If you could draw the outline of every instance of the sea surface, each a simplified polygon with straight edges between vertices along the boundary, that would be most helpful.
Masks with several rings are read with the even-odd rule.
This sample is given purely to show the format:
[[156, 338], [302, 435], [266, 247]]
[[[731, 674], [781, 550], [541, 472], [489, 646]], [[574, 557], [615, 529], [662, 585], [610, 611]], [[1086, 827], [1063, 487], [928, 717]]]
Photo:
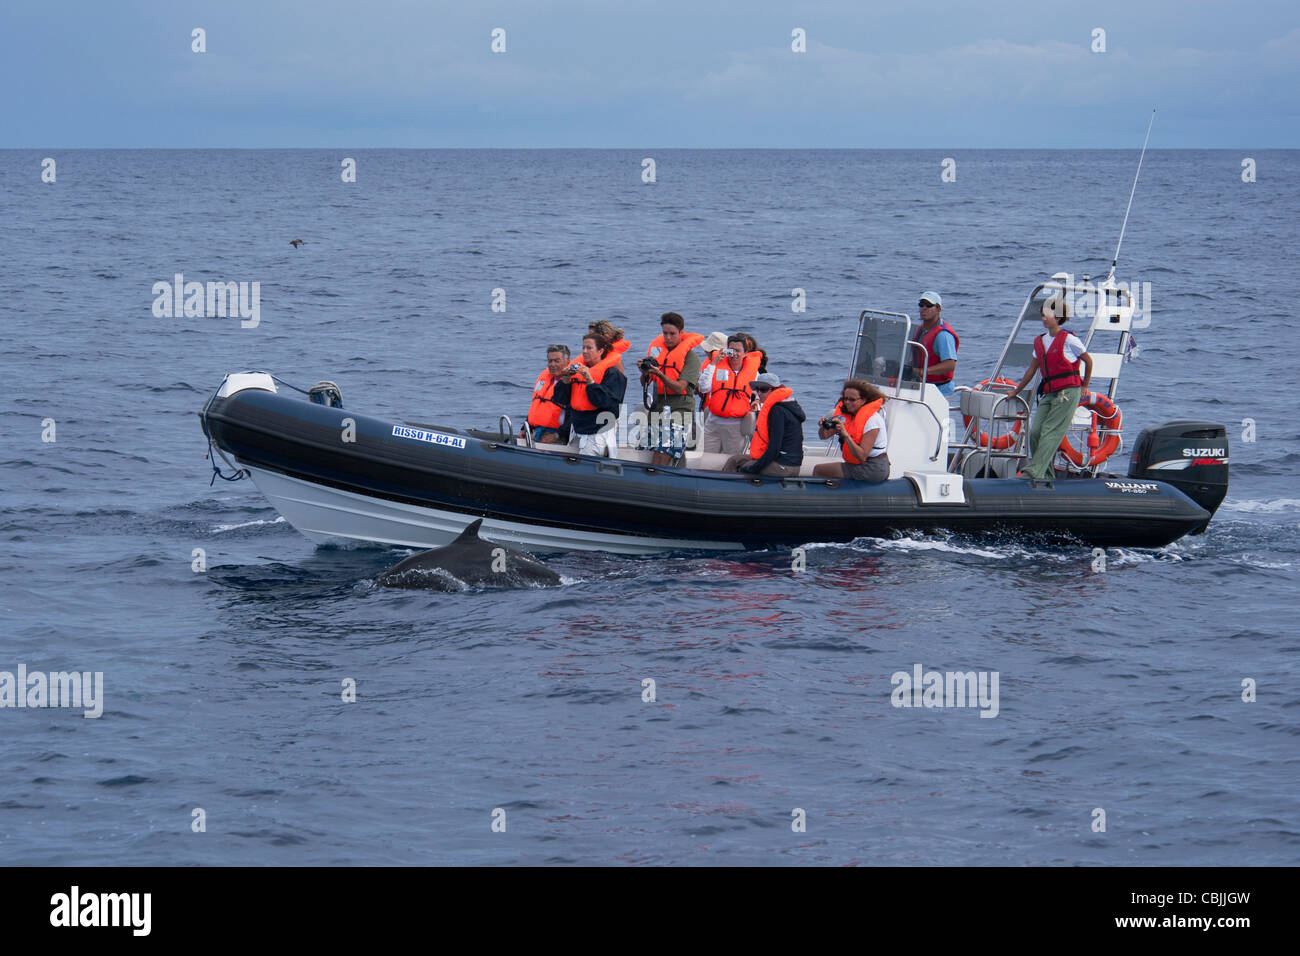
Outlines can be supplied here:
[[[8, 864], [422, 864], [1297, 865], [1300, 861], [1299, 424], [1294, 400], [1300, 152], [1255, 151], [1258, 181], [1244, 184], [1239, 152], [1153, 150], [1146, 155], [1116, 275], [1151, 285], [1151, 319], [1117, 392], [1130, 443], [1139, 428], [1185, 417], [1226, 423], [1233, 455], [1230, 495], [1207, 532], [1159, 550], [1113, 549], [1099, 572], [1088, 549], [922, 535], [809, 546], [802, 574], [785, 551], [641, 558], [575, 553], [548, 559], [567, 581], [561, 589], [435, 593], [373, 589], [369, 581], [408, 551], [313, 546], [247, 482], [213, 484], [197, 413], [225, 373], [259, 367], [303, 387], [332, 378], [350, 409], [400, 419], [494, 428], [501, 413], [520, 421], [548, 342], [577, 344], [589, 321], [613, 317], [641, 351], [669, 308], [695, 331], [751, 329], [814, 419], [833, 404], [863, 307], [912, 312], [920, 291], [935, 288], [961, 338], [959, 382], [985, 379], [1027, 292], [1055, 272], [1104, 274], [1114, 252], [1138, 157], [1134, 151], [380, 151], [344, 150], [0, 150], [0, 296], [5, 312], [0, 424], [0, 670], [102, 672], [103, 710], [0, 708], [0, 855]], [[185, 279], [260, 282], [260, 319], [155, 317], [153, 284]], [[999, 709], [892, 707], [892, 674], [924, 670], [998, 672]], [[341, 181], [343, 159], [356, 159], [356, 183]], [[956, 181], [940, 181], [946, 155], [956, 160]], [[56, 160], [56, 182], [41, 182], [45, 157]], [[792, 289], [805, 290], [807, 311], [792, 312]]]

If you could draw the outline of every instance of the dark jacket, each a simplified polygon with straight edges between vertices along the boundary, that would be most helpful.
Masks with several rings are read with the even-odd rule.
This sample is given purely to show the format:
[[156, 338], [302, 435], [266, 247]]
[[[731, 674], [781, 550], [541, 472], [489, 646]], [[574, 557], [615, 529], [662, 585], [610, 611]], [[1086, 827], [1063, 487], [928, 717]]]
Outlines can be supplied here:
[[561, 443], [567, 444], [570, 439], [571, 424], [573, 413], [569, 405], [572, 387], [570, 383], [557, 381], [551, 396], [551, 400], [562, 408], [562, 420], [558, 430]]
[[767, 424], [769, 441], [767, 450], [762, 457], [743, 466], [746, 471], [757, 472], [773, 462], [792, 467], [801, 467], [803, 458], [803, 436], [802, 425], [807, 417], [798, 402], [791, 398], [774, 405], [769, 413]]
[[587, 435], [594, 434], [604, 429], [599, 426], [598, 419], [603, 412], [611, 413], [615, 421], [606, 427], [615, 427], [624, 398], [627, 385], [626, 375], [617, 367], [611, 367], [606, 371], [602, 382], [587, 385], [586, 394], [589, 402], [596, 407], [591, 412], [570, 408], [569, 420], [575, 433]]

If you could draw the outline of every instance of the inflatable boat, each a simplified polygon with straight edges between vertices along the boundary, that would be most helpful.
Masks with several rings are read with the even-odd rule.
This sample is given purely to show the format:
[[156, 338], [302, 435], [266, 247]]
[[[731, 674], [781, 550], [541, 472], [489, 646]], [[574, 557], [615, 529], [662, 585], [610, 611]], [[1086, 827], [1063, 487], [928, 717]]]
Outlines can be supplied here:
[[[1108, 470], [1124, 446], [1115, 389], [1129, 350], [1133, 308], [1125, 289], [1077, 284], [1060, 274], [1029, 293], [993, 371], [979, 386], [957, 389], [953, 405], [927, 377], [927, 359], [907, 314], [868, 309], [861, 312], [849, 375], [867, 379], [885, 392], [891, 478], [879, 484], [811, 476], [816, 463], [841, 460], [837, 447], [808, 443], [800, 476], [786, 479], [719, 472], [725, 456], [687, 450], [669, 466], [653, 465], [650, 450], [637, 449], [635, 415], [620, 419], [618, 458], [583, 457], [574, 445], [535, 445], [503, 415], [494, 430], [382, 419], [342, 407], [342, 397], [329, 382], [305, 392], [262, 370], [227, 374], [200, 414], [217, 475], [249, 478], [297, 530], [316, 542], [363, 542], [417, 548], [444, 546], [479, 517], [486, 537], [541, 553], [580, 549], [636, 554], [689, 550], [746, 550], [922, 532], [1028, 537], [1096, 546], [1159, 547], [1205, 529], [1227, 491], [1228, 449], [1224, 425], [1195, 421], [1172, 422], [1140, 433], [1123, 475]], [[1039, 305], [1048, 294], [1072, 294], [1092, 320], [1085, 341], [1094, 357], [1093, 382], [1108, 383], [1080, 406], [1072, 432], [1062, 443], [1055, 480], [1037, 481], [1015, 477], [1030, 455], [1027, 401], [1010, 397], [1007, 374], [1028, 367]], [[1111, 353], [1099, 349], [1105, 333], [1119, 333]], [[228, 475], [215, 461], [219, 455], [234, 472]]]

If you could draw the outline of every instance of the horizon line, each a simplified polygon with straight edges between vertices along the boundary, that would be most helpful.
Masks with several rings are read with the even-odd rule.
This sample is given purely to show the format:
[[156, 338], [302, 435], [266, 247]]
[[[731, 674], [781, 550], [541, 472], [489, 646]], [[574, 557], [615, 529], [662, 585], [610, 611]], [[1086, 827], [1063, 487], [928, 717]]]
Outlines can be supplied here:
[[[1086, 152], [1128, 151], [1141, 148], [1136, 146], [1110, 147], [978, 146], [810, 146], [798, 147], [776, 146], [468, 146], [371, 146], [349, 145], [275, 146], [1, 146], [0, 151], [85, 150], [131, 150], [176, 151], [207, 150], [222, 151], [299, 150], [398, 150], [423, 151], [447, 150], [586, 151], [639, 151], [650, 150], [721, 151], [725, 150], [803, 152], [828, 151], [933, 151], [956, 150], [972, 152], [991, 151]], [[1300, 146], [1179, 146], [1148, 148], [1147, 152], [1269, 150], [1300, 151]]]

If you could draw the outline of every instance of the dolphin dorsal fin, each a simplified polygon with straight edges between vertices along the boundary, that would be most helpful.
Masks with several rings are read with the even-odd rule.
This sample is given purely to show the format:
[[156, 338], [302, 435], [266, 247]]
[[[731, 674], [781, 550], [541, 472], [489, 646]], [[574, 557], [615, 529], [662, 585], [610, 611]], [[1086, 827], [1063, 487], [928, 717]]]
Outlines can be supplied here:
[[480, 518], [474, 521], [463, 530], [456, 540], [456, 543], [471, 540], [478, 540], [478, 533], [484, 519]]

